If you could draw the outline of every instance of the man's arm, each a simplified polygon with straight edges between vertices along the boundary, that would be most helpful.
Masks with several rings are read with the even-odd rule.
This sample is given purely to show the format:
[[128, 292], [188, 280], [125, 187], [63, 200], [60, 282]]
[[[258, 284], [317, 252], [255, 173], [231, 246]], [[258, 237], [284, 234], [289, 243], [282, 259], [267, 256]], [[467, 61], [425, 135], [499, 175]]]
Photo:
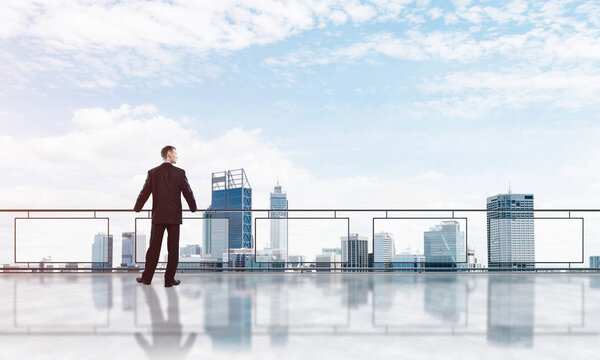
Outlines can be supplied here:
[[197, 207], [195, 199], [193, 195], [193, 193], [186, 176], [184, 170], [181, 185], [181, 190], [186, 200], [191, 211], [192, 212], [193, 212], [197, 211]]
[[139, 212], [141, 211], [144, 205], [148, 199], [152, 191], [152, 188], [150, 171], [148, 171], [147, 179], [146, 180], [142, 190], [141, 191], [137, 199], [136, 203], [134, 207], [134, 211]]

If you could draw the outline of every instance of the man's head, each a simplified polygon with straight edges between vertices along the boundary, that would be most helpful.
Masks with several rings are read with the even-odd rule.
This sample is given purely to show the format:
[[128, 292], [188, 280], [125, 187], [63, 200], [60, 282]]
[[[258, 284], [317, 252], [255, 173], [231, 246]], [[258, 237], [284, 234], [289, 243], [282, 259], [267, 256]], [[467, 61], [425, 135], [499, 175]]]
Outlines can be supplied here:
[[176, 163], [178, 158], [176, 148], [172, 146], [164, 146], [161, 151], [161, 155], [163, 159], [165, 162]]

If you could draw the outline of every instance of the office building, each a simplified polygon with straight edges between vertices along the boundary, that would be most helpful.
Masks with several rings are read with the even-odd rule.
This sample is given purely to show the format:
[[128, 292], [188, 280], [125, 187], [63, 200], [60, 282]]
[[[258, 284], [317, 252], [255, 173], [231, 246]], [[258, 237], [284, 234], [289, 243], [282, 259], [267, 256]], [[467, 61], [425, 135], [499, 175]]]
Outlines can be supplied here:
[[391, 268], [396, 269], [405, 269], [408, 271], [414, 271], [412, 270], [423, 268], [425, 264], [425, 256], [421, 253], [409, 248], [406, 248], [398, 254], [394, 255], [392, 261]]
[[71, 263], [65, 263], [65, 268], [68, 269], [64, 271], [66, 272], [77, 272], [78, 267], [78, 263], [69, 262]]
[[600, 256], [590, 256], [589, 259], [589, 267], [592, 268], [599, 269], [599, 270], [592, 270], [596, 272], [600, 271], [600, 261]]
[[336, 255], [341, 255], [341, 248], [322, 248], [322, 254], [331, 253], [338, 254]]
[[[240, 211], [243, 210], [251, 210], [252, 200], [252, 191], [246, 175], [244, 169], [224, 171], [212, 174], [212, 201], [209, 210], [239, 210], [237, 211], [208, 211], [204, 213], [205, 218], [211, 219], [215, 218], [227, 219], [227, 221], [207, 221], [208, 226], [205, 227], [203, 247], [205, 248], [205, 254], [209, 254], [216, 258], [221, 256], [228, 249], [252, 248], [252, 216], [250, 211]], [[227, 244], [222, 244], [222, 235], [227, 234]], [[225, 245], [225, 251], [222, 250]], [[215, 240], [213, 236], [217, 237]]]
[[534, 267], [535, 258], [534, 235], [534, 212], [526, 210], [534, 210], [534, 194], [514, 194], [509, 192], [508, 194], [499, 194], [487, 198], [487, 222], [488, 267], [498, 267], [525, 268]]
[[248, 261], [253, 261], [254, 253], [253, 249], [242, 248], [240, 249], [230, 249], [229, 252], [223, 253], [222, 256], [223, 267], [236, 268], [245, 268]]
[[214, 217], [216, 213], [204, 212], [204, 219], [203, 240], [202, 253], [204, 256], [211, 257], [218, 260], [222, 260], [222, 254], [228, 251], [228, 238], [229, 240], [228, 231], [228, 219], [222, 218], [216, 218]]
[[113, 239], [112, 235], [108, 235], [101, 233], [94, 236], [94, 241], [92, 245], [92, 272], [109, 272], [112, 270], [100, 270], [107, 268], [112, 268], [113, 246]]
[[316, 263], [316, 271], [319, 272], [323, 271], [328, 272], [339, 272], [341, 268], [342, 264], [341, 255], [333, 252], [329, 252], [316, 255], [315, 261]]
[[304, 266], [307, 260], [305, 255], [288, 255], [288, 267], [293, 267], [291, 268], [302, 266]]
[[136, 232], [122, 232], [122, 254], [121, 267], [136, 267], [136, 243], [137, 245], [137, 256], [140, 260], [137, 262], [145, 262], [146, 242], [145, 235], [138, 233], [136, 242]]
[[288, 257], [288, 211], [287, 213], [288, 205], [287, 195], [282, 189], [278, 182], [270, 196], [270, 209], [273, 210], [269, 212], [270, 224], [270, 247], [275, 250], [275, 257], [284, 261], [287, 261]]
[[281, 259], [277, 259], [274, 255], [264, 254], [257, 253], [255, 256], [245, 256], [245, 267], [247, 268], [260, 269], [264, 270], [255, 270], [252, 272], [259, 271], [263, 271], [268, 272], [277, 271], [282, 272], [286, 269], [285, 262]]
[[217, 260], [211, 257], [205, 257], [201, 255], [189, 255], [191, 256], [181, 257], [177, 269], [182, 269], [187, 273], [194, 272], [219, 271], [223, 266], [222, 260]]
[[467, 267], [470, 268], [481, 268], [482, 266], [475, 254], [475, 250], [471, 247], [467, 245]]
[[[342, 261], [342, 267], [347, 268], [368, 268], [368, 237], [353, 233], [348, 236], [342, 236], [341, 239]], [[360, 271], [358, 270], [349, 270], [352, 271]]]
[[202, 255], [202, 249], [200, 245], [196, 244], [190, 244], [192, 245], [188, 245], [181, 247], [180, 248], [180, 257], [193, 257], [191, 256], [196, 255], [198, 256]]
[[391, 262], [395, 254], [395, 247], [393, 238], [391, 233], [386, 232], [380, 232], [374, 234], [373, 245], [374, 253], [374, 257], [373, 261], [375, 267], [385, 267], [385, 265]]
[[135, 232], [122, 232], [122, 250], [121, 252], [122, 256], [121, 263], [121, 267], [131, 267], [135, 266], [134, 256], [135, 250], [134, 246], [135, 246]]
[[465, 238], [464, 233], [460, 229], [460, 222], [453, 220], [443, 221], [438, 225], [431, 227], [429, 231], [424, 232], [424, 245], [425, 267], [458, 267], [458, 263], [466, 263], [466, 259]]

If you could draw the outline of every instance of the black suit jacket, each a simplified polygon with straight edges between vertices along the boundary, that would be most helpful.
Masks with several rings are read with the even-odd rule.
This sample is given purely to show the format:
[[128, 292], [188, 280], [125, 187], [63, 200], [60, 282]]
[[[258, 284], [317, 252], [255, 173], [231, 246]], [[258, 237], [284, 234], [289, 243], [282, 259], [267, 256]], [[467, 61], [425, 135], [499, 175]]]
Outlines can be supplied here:
[[149, 170], [145, 183], [137, 199], [134, 209], [137, 212], [141, 211], [150, 194], [153, 194], [152, 216], [152, 224], [182, 224], [182, 210], [181, 193], [183, 193], [191, 211], [195, 212], [197, 208], [193, 193], [186, 177], [184, 170], [176, 167], [170, 163], [165, 162], [159, 166]]

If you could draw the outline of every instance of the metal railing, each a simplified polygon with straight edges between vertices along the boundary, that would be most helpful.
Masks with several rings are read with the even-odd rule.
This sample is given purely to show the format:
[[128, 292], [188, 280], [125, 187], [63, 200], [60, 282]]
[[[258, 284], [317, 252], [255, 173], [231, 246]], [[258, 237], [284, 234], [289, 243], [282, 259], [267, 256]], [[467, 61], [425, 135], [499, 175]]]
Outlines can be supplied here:
[[[467, 219], [464, 231], [468, 233], [470, 224], [467, 220], [475, 215], [484, 215], [488, 224], [478, 224], [481, 229], [484, 225], [489, 233], [489, 213], [517, 213], [524, 212], [533, 214], [530, 219], [564, 219], [581, 220], [581, 259], [577, 261], [559, 261], [531, 262], [527, 268], [517, 268], [509, 266], [501, 266], [503, 262], [496, 262], [494, 266], [479, 267], [435, 266], [443, 265], [438, 262], [418, 262], [419, 266], [412, 268], [392, 266], [376, 266], [374, 261], [368, 266], [350, 266], [346, 260], [340, 266], [316, 266], [316, 261], [285, 262], [284, 267], [271, 266], [271, 263], [260, 267], [216, 266], [181, 267], [177, 270], [181, 272], [240, 271], [260, 272], [264, 271], [313, 272], [329, 271], [340, 272], [354, 271], [369, 272], [426, 272], [447, 271], [470, 272], [504, 271], [515, 272], [551, 272], [560, 271], [577, 272], [600, 271], [598, 267], [585, 266], [586, 248], [587, 255], [600, 254], [600, 209], [512, 209], [508, 210], [468, 209], [373, 209], [358, 208], [354, 209], [287, 209], [288, 217], [271, 219], [345, 219], [348, 223], [347, 234], [354, 233], [354, 225], [357, 217], [362, 217], [363, 224], [367, 220], [371, 224], [370, 239], [370, 243], [374, 255], [375, 249], [374, 242], [375, 220], [414, 219]], [[130, 209], [0, 209], [0, 215], [13, 220], [14, 252], [13, 265], [5, 266], [2, 270], [6, 272], [79, 272], [83, 271], [112, 272], [140, 272], [142, 267], [75, 267], [59, 266], [50, 268], [34, 267], [30, 265], [49, 264], [52, 262], [34, 261], [17, 261], [17, 219], [108, 219], [107, 235], [112, 235], [110, 225], [111, 213], [117, 216], [128, 216], [135, 215], [135, 219], [151, 219], [152, 211], [147, 209], [137, 213]], [[206, 219], [205, 213], [213, 214], [217, 220], [222, 213], [251, 212], [255, 220], [263, 214], [268, 217], [272, 209], [202, 209], [192, 216], [189, 210], [183, 210], [186, 214], [185, 218]], [[60, 261], [56, 264], [92, 264], [97, 262]], [[48, 216], [48, 214], [65, 214], [73, 213], [78, 215], [72, 217]], [[253, 243], [253, 255], [257, 257], [256, 236]], [[508, 220], [522, 220], [523, 218], [509, 218], [502, 218]], [[537, 212], [545, 216], [534, 217]], [[468, 243], [468, 235], [465, 240], [465, 249]], [[549, 214], [557, 214], [563, 216], [546, 216]], [[288, 266], [292, 263], [300, 265], [294, 267]], [[256, 235], [256, 225], [252, 235]], [[387, 262], [394, 265], [399, 262]], [[479, 243], [483, 241], [480, 234]], [[24, 263], [27, 267], [18, 266]], [[0, 228], [6, 224], [0, 223]], [[190, 265], [195, 262], [185, 262]], [[320, 216], [306, 216], [312, 214]], [[5, 230], [11, 226], [4, 226]], [[165, 270], [160, 268], [156, 271]]]

